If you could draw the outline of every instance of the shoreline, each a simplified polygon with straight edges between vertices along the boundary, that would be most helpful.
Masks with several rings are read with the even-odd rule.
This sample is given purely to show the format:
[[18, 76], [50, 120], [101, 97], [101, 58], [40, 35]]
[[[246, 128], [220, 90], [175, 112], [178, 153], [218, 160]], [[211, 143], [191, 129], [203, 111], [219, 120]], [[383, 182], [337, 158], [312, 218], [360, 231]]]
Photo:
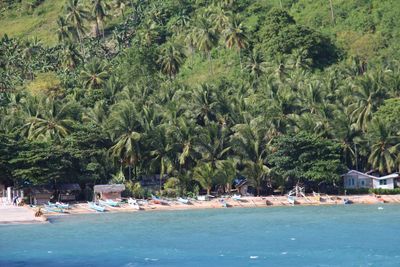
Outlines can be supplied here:
[[[120, 207], [106, 207], [105, 213], [122, 213], [126, 212], [130, 213], [139, 212], [164, 211], [176, 211], [231, 208], [258, 208], [308, 206], [322, 206], [345, 205], [343, 199], [351, 200], [351, 204], [364, 204], [368, 205], [389, 203], [387, 204], [400, 204], [400, 195], [384, 195], [380, 196], [372, 195], [354, 195], [348, 196], [340, 195], [336, 196], [321, 195], [320, 197], [310, 196], [296, 198], [295, 205], [289, 203], [287, 196], [244, 197], [239, 200], [235, 200], [231, 198], [223, 198], [228, 207], [224, 207], [220, 202], [220, 198], [216, 198], [208, 201], [202, 201], [194, 200], [189, 204], [185, 204], [175, 201], [170, 201], [168, 205], [156, 204], [152, 201], [142, 206], [140, 210], [135, 209], [124, 202]], [[36, 207], [22, 206], [24, 207], [6, 206], [0, 207], [0, 225], [33, 224], [38, 224], [49, 223], [48, 218], [62, 216], [86, 214], [96, 214], [97, 212], [89, 208], [87, 203], [77, 203], [70, 206], [72, 207], [64, 213], [50, 212], [46, 212], [40, 217], [35, 217], [34, 213], [39, 209]]]

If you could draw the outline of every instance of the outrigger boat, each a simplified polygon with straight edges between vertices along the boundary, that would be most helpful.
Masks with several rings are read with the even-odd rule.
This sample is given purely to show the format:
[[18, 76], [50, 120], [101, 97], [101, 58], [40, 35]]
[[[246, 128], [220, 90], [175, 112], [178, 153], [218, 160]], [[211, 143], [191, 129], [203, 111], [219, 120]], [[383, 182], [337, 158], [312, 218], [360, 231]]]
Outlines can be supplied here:
[[61, 203], [63, 202], [58, 202], [54, 203], [48, 202], [47, 206], [55, 208], [65, 209], [69, 209], [69, 204]]
[[346, 198], [343, 199], [343, 204], [347, 205], [348, 204], [352, 204], [352, 201], [350, 199]]
[[128, 204], [132, 207], [138, 210], [142, 209], [141, 208], [137, 200], [135, 199], [129, 198], [128, 200]]
[[168, 201], [163, 200], [158, 197], [157, 197], [153, 195], [152, 194], [152, 199], [154, 203], [154, 204], [169, 205]]
[[232, 198], [233, 200], [240, 201], [241, 199], [241, 195], [233, 195]]
[[51, 205], [52, 206], [48, 205], [44, 205], [45, 210], [48, 212], [64, 213], [65, 212], [64, 209]]
[[99, 204], [104, 206], [115, 207], [119, 207], [119, 202], [111, 200], [112, 199], [107, 199], [105, 200], [99, 200]]
[[185, 199], [180, 197], [176, 199], [178, 200], [177, 201], [184, 204], [190, 204], [190, 201], [187, 199]]
[[88, 204], [89, 208], [90, 208], [98, 212], [103, 212], [105, 211], [105, 207], [97, 204], [94, 202], [88, 202]]

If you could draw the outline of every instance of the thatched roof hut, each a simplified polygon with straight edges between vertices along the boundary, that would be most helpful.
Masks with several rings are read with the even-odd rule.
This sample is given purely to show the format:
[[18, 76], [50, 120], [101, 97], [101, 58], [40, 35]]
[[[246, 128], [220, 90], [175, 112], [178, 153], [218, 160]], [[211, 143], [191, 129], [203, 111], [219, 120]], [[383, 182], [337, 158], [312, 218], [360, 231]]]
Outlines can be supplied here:
[[121, 198], [121, 194], [125, 189], [125, 185], [121, 184], [111, 184], [109, 185], [95, 185], [94, 188], [94, 192], [95, 194], [99, 193], [101, 199], [114, 199]]

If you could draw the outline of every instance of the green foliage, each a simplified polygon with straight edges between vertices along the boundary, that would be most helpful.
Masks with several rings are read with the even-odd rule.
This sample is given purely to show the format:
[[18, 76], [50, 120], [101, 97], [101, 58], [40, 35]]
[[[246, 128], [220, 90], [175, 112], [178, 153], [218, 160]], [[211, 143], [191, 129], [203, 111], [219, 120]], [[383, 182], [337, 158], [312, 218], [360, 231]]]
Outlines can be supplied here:
[[335, 61], [337, 57], [337, 54], [334, 46], [327, 37], [303, 25], [297, 25], [293, 18], [285, 11], [280, 9], [272, 9], [268, 14], [266, 19], [257, 33], [259, 42], [257, 46], [260, 50], [264, 52], [266, 56], [271, 57], [278, 54], [290, 54], [297, 50], [304, 51], [307, 58], [310, 58], [315, 66], [325, 66]]
[[[28, 38], [12, 38], [5, 36], [0, 39], [0, 178], [7, 183], [38, 184], [43, 183], [76, 182], [83, 184], [108, 183], [114, 174], [121, 170], [114, 182], [125, 182], [128, 189], [126, 193], [140, 197], [150, 193], [139, 186], [143, 176], [160, 175], [160, 189], [170, 195], [198, 194], [199, 188], [229, 193], [233, 177], [245, 176], [258, 195], [290, 187], [294, 182], [302, 181], [311, 186], [324, 183], [336, 185], [343, 167], [365, 171], [373, 168], [385, 173], [398, 170], [400, 165], [399, 113], [400, 65], [395, 60], [399, 54], [399, 1], [332, 0], [332, 11], [327, 0], [225, 1], [112, 1], [93, 1], [71, 0], [67, 2], [46, 0], [27, 12], [19, 2], [0, 6], [0, 32]], [[49, 47], [43, 44], [54, 44], [56, 36], [59, 44]], [[172, 178], [163, 186], [162, 181], [167, 176]]]
[[326, 140], [309, 134], [300, 133], [298, 134], [279, 137], [273, 141], [272, 146], [273, 151], [269, 158], [273, 173], [286, 179], [290, 180], [294, 183], [308, 181], [335, 183], [339, 181], [341, 172], [343, 174], [344, 166], [340, 164], [340, 145], [330, 140]]

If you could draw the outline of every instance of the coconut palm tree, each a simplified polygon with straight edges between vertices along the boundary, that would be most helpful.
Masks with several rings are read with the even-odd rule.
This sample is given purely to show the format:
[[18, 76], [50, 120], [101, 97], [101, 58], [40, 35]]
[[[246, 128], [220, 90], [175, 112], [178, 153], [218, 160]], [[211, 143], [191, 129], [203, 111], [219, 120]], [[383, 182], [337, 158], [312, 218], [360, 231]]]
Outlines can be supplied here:
[[[258, 196], [262, 188], [262, 184], [265, 180], [270, 170], [266, 165], [267, 147], [268, 143], [270, 142], [268, 134], [268, 129], [264, 119], [261, 117], [252, 119], [249, 123], [243, 124], [238, 124], [233, 127], [234, 134], [231, 138], [232, 146], [236, 155], [238, 155], [245, 168], [244, 172], [256, 189]], [[271, 186], [271, 181], [269, 183]]]
[[203, 189], [207, 190], [207, 195], [210, 195], [214, 180], [215, 180], [216, 172], [212, 166], [211, 167], [211, 163], [202, 163], [195, 167], [193, 173], [193, 179], [199, 183]]
[[131, 180], [131, 167], [135, 165], [135, 177], [136, 175], [136, 166], [139, 160], [140, 154], [140, 147], [139, 142], [142, 138], [142, 126], [138, 117], [138, 113], [133, 103], [128, 101], [123, 101], [112, 107], [111, 112], [106, 124], [107, 129], [114, 144], [110, 149], [111, 156], [120, 161], [123, 165], [127, 165], [129, 168], [129, 180]]
[[74, 105], [72, 102], [64, 103], [51, 97], [44, 98], [39, 98], [40, 107], [37, 113], [33, 116], [28, 116], [25, 123], [24, 127], [28, 129], [27, 133], [29, 139], [35, 139], [52, 140], [59, 141], [65, 137], [69, 134], [69, 130], [73, 123], [74, 122], [71, 115], [74, 107]]
[[352, 95], [348, 96], [346, 100], [349, 106], [350, 110], [350, 114], [356, 126], [364, 132], [367, 130], [368, 124], [372, 117], [373, 112], [375, 112], [377, 108], [383, 101], [387, 93], [386, 88], [383, 87], [376, 75], [375, 76], [370, 74], [360, 78], [355, 84], [354, 91]]
[[259, 77], [266, 73], [266, 63], [262, 55], [258, 50], [254, 49], [253, 49], [251, 53], [246, 59], [245, 65], [245, 69], [249, 72], [253, 79], [253, 84], [255, 83], [254, 82], [258, 81]]
[[209, 123], [205, 126], [198, 130], [199, 134], [196, 140], [196, 151], [201, 154], [202, 161], [211, 163], [211, 166], [215, 171], [218, 160], [225, 160], [228, 154], [232, 148], [229, 143], [228, 130], [226, 126], [215, 123]]
[[89, 13], [85, 8], [83, 5], [81, 5], [79, 0], [70, 0], [67, 2], [66, 9], [66, 21], [71, 23], [74, 28], [74, 32], [73, 37], [77, 37], [80, 43], [82, 44], [82, 40], [85, 34], [86, 30], [85, 23], [89, 17]]
[[80, 77], [83, 83], [86, 88], [92, 88], [97, 89], [99, 88], [105, 83], [109, 76], [109, 68], [107, 64], [103, 61], [97, 58], [95, 58], [90, 62], [86, 64], [85, 64], [84, 68], [80, 73]]
[[59, 17], [57, 21], [57, 26], [58, 26], [57, 30], [57, 34], [59, 43], [65, 44], [70, 38], [71, 33], [73, 33], [73, 26], [68, 23], [65, 19], [64, 17]]
[[372, 142], [370, 157], [369, 155], [368, 160], [372, 168], [378, 169], [380, 173], [389, 173], [396, 169], [397, 162], [396, 161], [398, 157], [399, 153], [400, 142], [400, 138], [397, 134], [392, 132], [392, 130], [389, 125], [381, 121], [375, 119], [371, 121], [369, 135]]
[[211, 21], [207, 18], [203, 16], [198, 18], [196, 25], [194, 29], [194, 34], [196, 37], [195, 42], [196, 48], [205, 54], [206, 54], [209, 60], [210, 64], [210, 73], [212, 73], [212, 69], [211, 52], [212, 48], [215, 47], [218, 43], [219, 36], [214, 26]]
[[180, 45], [172, 43], [169, 42], [161, 48], [161, 53], [158, 59], [157, 63], [161, 65], [161, 69], [163, 73], [168, 75], [171, 79], [177, 74], [184, 60], [184, 54]]
[[242, 70], [241, 50], [247, 47], [248, 42], [247, 41], [247, 37], [245, 33], [245, 30], [243, 25], [236, 16], [232, 16], [231, 20], [223, 31], [223, 33], [225, 37], [225, 43], [227, 48], [231, 49], [235, 47], [238, 53], [241, 68]]
[[173, 167], [173, 155], [175, 154], [174, 147], [173, 143], [170, 137], [168, 126], [161, 124], [160, 126], [156, 127], [154, 131], [150, 133], [150, 151], [149, 153], [151, 158], [150, 162], [150, 166], [152, 166], [152, 169], [159, 169], [160, 180], [159, 189], [161, 193], [162, 186], [162, 180], [164, 175], [172, 171]]
[[91, 11], [92, 15], [95, 19], [95, 26], [96, 24], [95, 33], [97, 38], [100, 34], [100, 30], [101, 28], [101, 33], [104, 39], [104, 21], [107, 15], [107, 11], [111, 8], [110, 7], [106, 0], [93, 0], [92, 3], [92, 9]]

